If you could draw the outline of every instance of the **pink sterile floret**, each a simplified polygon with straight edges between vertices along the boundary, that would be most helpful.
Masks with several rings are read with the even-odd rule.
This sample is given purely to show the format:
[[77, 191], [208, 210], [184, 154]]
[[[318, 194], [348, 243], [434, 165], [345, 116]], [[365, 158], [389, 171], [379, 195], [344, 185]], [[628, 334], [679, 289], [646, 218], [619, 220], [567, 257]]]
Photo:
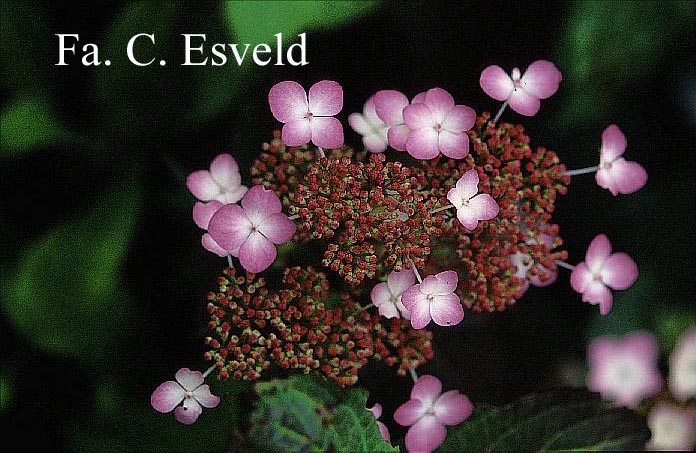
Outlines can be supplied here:
[[589, 344], [587, 353], [590, 371], [588, 377], [588, 387], [591, 391], [598, 392], [605, 398], [613, 401], [618, 405], [636, 408], [642, 399], [655, 394], [661, 390], [662, 384], [662, 378], [657, 368], [657, 346], [654, 336], [648, 332], [637, 332], [621, 338], [610, 336], [597, 337]]
[[467, 171], [457, 182], [455, 187], [449, 190], [447, 194], [447, 199], [457, 208], [457, 217], [464, 227], [470, 230], [476, 229], [479, 220], [489, 220], [497, 216], [499, 212], [499, 207], [495, 200], [488, 194], [478, 194], [479, 177], [477, 171], [473, 169]]
[[436, 157], [441, 153], [450, 158], [461, 159], [469, 153], [469, 138], [467, 132], [475, 124], [476, 116], [474, 109], [464, 105], [456, 105], [452, 96], [446, 91], [440, 88], [434, 88], [427, 91], [423, 102], [410, 104], [403, 109], [404, 122], [411, 131], [408, 136], [405, 146], [409, 154], [418, 159], [431, 159]]
[[343, 104], [343, 89], [337, 82], [324, 80], [316, 83], [310, 88], [308, 96], [301, 84], [293, 81], [284, 81], [273, 86], [269, 93], [269, 102], [272, 113], [277, 120], [285, 124], [282, 129], [282, 141], [289, 146], [299, 146], [304, 145], [311, 141], [318, 147], [331, 149], [340, 147], [344, 140], [343, 128], [339, 120], [333, 117], [341, 111]]
[[363, 137], [362, 140], [366, 150], [373, 153], [380, 153], [385, 151], [388, 146], [388, 127], [378, 116], [375, 109], [374, 95], [365, 102], [362, 114], [358, 113], [353, 113], [349, 115], [348, 122], [353, 129]]
[[[390, 434], [385, 424], [378, 420], [376, 422], [378, 426], [380, 433], [382, 437], [387, 443], [391, 443], [390, 438]], [[377, 403], [371, 408], [366, 408], [374, 415], [375, 419], [380, 419], [382, 412], [382, 408], [381, 404]]]
[[625, 136], [616, 124], [612, 124], [605, 129], [602, 134], [602, 144], [600, 152], [600, 162], [595, 177], [597, 184], [601, 187], [609, 190], [613, 195], [624, 194], [629, 194], [635, 192], [644, 186], [647, 181], [647, 173], [643, 167], [636, 162], [631, 161], [627, 161], [622, 157], [627, 145], [627, 141]]
[[519, 68], [514, 68], [510, 77], [501, 67], [494, 65], [489, 66], [482, 71], [480, 79], [480, 86], [487, 95], [499, 101], [507, 101], [509, 106], [516, 112], [526, 116], [534, 116], [540, 108], [540, 99], [545, 99], [551, 96], [557, 91], [562, 78], [561, 73], [553, 63], [545, 60], [537, 60], [530, 65], [522, 76]]
[[[388, 131], [387, 136], [389, 145], [394, 149], [400, 151], [406, 151], [406, 143], [411, 130], [405, 123], [403, 113], [403, 109], [409, 105], [408, 98], [401, 92], [394, 90], [380, 90], [374, 96], [375, 111], [377, 115], [388, 127]], [[425, 93], [420, 93], [413, 98], [412, 103], [422, 103], [425, 99]]]
[[247, 190], [247, 187], [241, 184], [241, 177], [238, 165], [233, 157], [229, 154], [224, 153], [217, 156], [212, 162], [210, 166], [210, 170], [198, 170], [188, 175], [186, 182], [187, 187], [194, 196], [201, 201], [205, 202], [210, 201], [217, 201], [223, 204], [234, 203], [240, 200]]
[[387, 319], [401, 316], [406, 319], [410, 319], [410, 314], [403, 304], [402, 299], [402, 294], [415, 283], [415, 275], [412, 270], [404, 269], [400, 272], [394, 271], [390, 272], [386, 282], [379, 283], [372, 288], [371, 295], [371, 299], [373, 303], [378, 309], [379, 314]]
[[[193, 218], [196, 225], [205, 230], [208, 230], [209, 224], [212, 217], [224, 204], [217, 201], [211, 201], [207, 203], [200, 202], [194, 203], [193, 212]], [[227, 256], [228, 252], [215, 241], [209, 233], [204, 233], [201, 239], [202, 246], [207, 250], [221, 257]]]
[[692, 397], [696, 396], [696, 328], [693, 328], [682, 335], [670, 358], [670, 388], [674, 396], [678, 399], [684, 401]]
[[258, 185], [251, 188], [243, 198], [241, 202], [241, 206], [234, 204], [225, 205], [218, 210], [210, 220], [208, 229], [212, 239], [216, 242], [231, 255], [238, 257], [242, 266], [249, 272], [258, 273], [268, 268], [275, 260], [277, 253], [275, 245], [289, 241], [295, 233], [296, 228], [293, 222], [281, 212], [282, 204], [276, 193]]
[[696, 439], [696, 410], [689, 408], [680, 408], [668, 403], [662, 402], [654, 407], [650, 412], [647, 419], [647, 423], [652, 435], [650, 441], [646, 444], [646, 449], [651, 450], [693, 450]]
[[202, 407], [213, 408], [219, 404], [220, 400], [218, 396], [212, 395], [207, 384], [203, 384], [204, 380], [203, 374], [198, 371], [192, 371], [187, 368], [182, 368], [175, 375], [176, 381], [167, 381], [159, 385], [151, 396], [151, 404], [154, 409], [165, 414], [175, 409], [175, 419], [184, 424], [190, 425], [196, 421], [202, 411]]
[[610, 289], [621, 290], [629, 288], [636, 280], [638, 276], [638, 268], [634, 261], [626, 253], [611, 253], [611, 243], [603, 233], [594, 238], [590, 244], [586, 253], [586, 261], [578, 264], [571, 273], [570, 281], [573, 289], [583, 295], [582, 300], [593, 305], [599, 304], [601, 315], [607, 315], [611, 309], [613, 301], [613, 297]]
[[[552, 271], [540, 264], [536, 266], [537, 274], [527, 275], [534, 264], [532, 257], [528, 254], [519, 252], [509, 256], [510, 261], [516, 268], [516, 272], [514, 276], [520, 279], [525, 279], [520, 290], [524, 293], [528, 288], [530, 283], [535, 286], [542, 287], [550, 285], [557, 279], [558, 271]], [[551, 250], [553, 245], [551, 236], [541, 233], [539, 236], [530, 238], [525, 242], [529, 245], [543, 244]]]
[[432, 320], [440, 326], [450, 326], [459, 324], [465, 315], [460, 299], [454, 292], [457, 288], [458, 276], [454, 270], [447, 270], [434, 275], [426, 276], [421, 283], [411, 287], [402, 294], [402, 303], [410, 313], [412, 328], [419, 329], [423, 328]]
[[462, 422], [472, 414], [473, 406], [468, 398], [455, 389], [441, 394], [442, 385], [439, 379], [430, 375], [422, 375], [416, 382], [411, 392], [411, 399], [399, 407], [394, 414], [394, 421], [403, 426], [410, 426], [405, 438], [405, 444], [407, 449], [412, 452], [429, 452], [434, 450], [444, 442], [446, 435], [445, 425], [456, 425]]

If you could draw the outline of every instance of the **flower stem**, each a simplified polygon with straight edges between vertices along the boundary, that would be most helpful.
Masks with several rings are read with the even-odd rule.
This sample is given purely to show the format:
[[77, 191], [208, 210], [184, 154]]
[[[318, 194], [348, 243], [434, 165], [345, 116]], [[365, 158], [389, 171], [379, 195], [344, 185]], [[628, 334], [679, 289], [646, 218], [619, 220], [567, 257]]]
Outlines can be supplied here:
[[559, 260], [555, 260], [555, 263], [556, 265], [572, 271], [573, 270], [575, 269], [575, 266], [572, 265], [565, 262], [566, 261]]
[[414, 384], [417, 383], [418, 379], [418, 377], [417, 375], [414, 367], [409, 366], [409, 372]]
[[294, 214], [296, 215], [289, 216], [288, 219], [292, 221], [296, 220], [296, 219], [300, 218], [299, 214]]
[[203, 376], [204, 380], [216, 367], [216, 365], [213, 365], [210, 367], [204, 372]]
[[326, 157], [324, 151], [322, 147], [317, 147], [318, 149], [318, 153], [320, 158], [322, 158]]
[[408, 259], [412, 266], [412, 269], [419, 283], [422, 283], [422, 279], [413, 260], [409, 257]]
[[358, 313], [369, 309], [370, 308], [371, 308], [375, 305], [372, 303], [368, 305], [365, 305], [367, 306], [361, 308], [358, 312]]
[[227, 256], [228, 264], [229, 268], [234, 268], [232, 260], [232, 256], [230, 255]]
[[502, 105], [493, 120], [493, 122], [497, 124], [498, 121], [500, 117], [506, 108], [508, 104], [508, 103], [507, 99]]
[[437, 208], [430, 212], [433, 214], [447, 210], [456, 207], [452, 204], [448, 204], [448, 205]]
[[569, 170], [564, 172], [563, 174], [569, 176], [573, 176], [596, 172], [598, 170], [598, 166], [591, 166], [593, 167], [581, 168], [583, 169]]

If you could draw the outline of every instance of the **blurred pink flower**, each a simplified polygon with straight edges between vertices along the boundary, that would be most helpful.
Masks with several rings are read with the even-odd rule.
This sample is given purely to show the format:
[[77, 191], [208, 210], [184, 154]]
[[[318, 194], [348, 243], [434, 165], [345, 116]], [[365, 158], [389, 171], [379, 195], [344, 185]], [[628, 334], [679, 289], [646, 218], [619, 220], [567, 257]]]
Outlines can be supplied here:
[[194, 196], [201, 201], [217, 201], [223, 204], [234, 203], [240, 200], [247, 190], [247, 186], [241, 185], [241, 177], [238, 165], [233, 157], [229, 154], [224, 153], [217, 156], [212, 162], [210, 166], [210, 170], [198, 170], [188, 175], [186, 182], [187, 187]]
[[671, 355], [670, 360], [670, 389], [673, 395], [679, 400], [684, 401], [696, 396], [696, 327], [683, 334]]
[[[385, 123], [388, 128], [387, 136], [389, 145], [394, 149], [400, 151], [406, 151], [406, 142], [411, 131], [405, 124], [403, 113], [403, 109], [409, 105], [408, 98], [401, 92], [394, 90], [380, 90], [374, 96], [375, 111], [378, 117]], [[412, 103], [422, 103], [425, 97], [425, 93], [419, 93], [412, 101]]]
[[447, 194], [447, 199], [457, 208], [457, 217], [463, 226], [469, 230], [475, 230], [478, 225], [478, 220], [489, 220], [495, 218], [499, 212], [499, 206], [490, 194], [478, 194], [479, 177], [476, 169], [466, 171], [457, 182], [455, 187], [449, 190]]
[[391, 271], [387, 278], [386, 282], [379, 283], [372, 288], [371, 295], [371, 299], [373, 303], [378, 309], [380, 315], [388, 319], [401, 316], [406, 319], [410, 319], [410, 313], [405, 307], [402, 302], [402, 294], [415, 283], [415, 275], [412, 270], [404, 269], [399, 272], [395, 271]]
[[230, 254], [239, 257], [240, 263], [248, 272], [257, 273], [266, 269], [275, 261], [277, 254], [275, 245], [289, 241], [293, 236], [296, 230], [294, 223], [282, 212], [282, 205], [276, 193], [257, 184], [249, 190], [241, 201], [241, 207], [236, 204], [229, 204], [221, 207], [212, 217], [209, 224], [209, 232], [213, 240]]
[[453, 292], [457, 289], [458, 275], [453, 269], [433, 275], [426, 276], [421, 283], [412, 286], [402, 294], [402, 303], [410, 313], [412, 326], [416, 329], [424, 328], [432, 319], [435, 323], [441, 326], [450, 326], [459, 324], [464, 317], [464, 313], [460, 298]]
[[589, 344], [587, 354], [590, 370], [588, 378], [588, 387], [590, 391], [598, 392], [606, 399], [613, 400], [617, 405], [636, 408], [642, 399], [658, 393], [662, 387], [662, 378], [657, 368], [658, 351], [654, 336], [648, 332], [637, 332], [621, 338], [610, 336], [597, 337]]
[[476, 115], [474, 110], [464, 105], [456, 105], [452, 96], [446, 91], [440, 88], [434, 88], [427, 91], [423, 103], [414, 103], [403, 108], [403, 115], [405, 123], [411, 131], [406, 142], [406, 149], [410, 155], [418, 159], [431, 159], [436, 157], [441, 153], [448, 157], [455, 159], [461, 159], [469, 153], [469, 139], [467, 131], [474, 126]]
[[192, 371], [187, 368], [182, 368], [175, 375], [176, 381], [167, 381], [159, 385], [151, 395], [151, 404], [154, 409], [165, 414], [175, 409], [175, 419], [181, 423], [188, 425], [194, 423], [202, 412], [202, 407], [213, 408], [219, 404], [220, 400], [218, 396], [212, 395], [208, 385], [204, 383], [204, 375], [198, 371]]
[[[382, 437], [387, 443], [391, 443], [390, 438], [390, 434], [385, 424], [381, 421], [377, 420], [377, 424]], [[371, 408], [366, 409], [374, 415], [375, 419], [379, 419], [382, 413], [382, 408], [381, 404], [377, 403]]]
[[534, 116], [540, 108], [540, 99], [545, 99], [553, 95], [557, 91], [563, 76], [554, 64], [545, 60], [537, 60], [530, 65], [522, 76], [519, 68], [514, 68], [510, 77], [501, 67], [494, 65], [489, 66], [482, 71], [480, 78], [480, 86], [487, 95], [499, 101], [507, 101], [509, 106], [516, 112], [525, 116]]
[[416, 382], [411, 392], [411, 399], [399, 407], [394, 414], [394, 421], [403, 426], [410, 426], [405, 438], [405, 444], [408, 451], [429, 452], [434, 450], [444, 442], [446, 435], [445, 425], [453, 426], [462, 422], [473, 413], [473, 405], [467, 397], [455, 389], [441, 394], [442, 385], [439, 379], [430, 375], [422, 375]]
[[613, 301], [613, 297], [610, 289], [621, 290], [629, 288], [636, 280], [638, 276], [638, 269], [634, 261], [625, 253], [611, 253], [611, 245], [608, 239], [603, 233], [593, 239], [588, 248], [586, 255], [586, 261], [578, 264], [572, 271], [570, 279], [572, 288], [583, 295], [582, 300], [594, 305], [599, 303], [601, 315], [607, 315], [611, 309]]
[[362, 140], [366, 150], [373, 153], [380, 153], [385, 151], [388, 146], [388, 137], [387, 135], [388, 127], [378, 116], [375, 109], [374, 95], [365, 102], [362, 114], [358, 113], [353, 113], [349, 115], [348, 120], [349, 124], [358, 134], [362, 135]]
[[660, 402], [650, 412], [647, 419], [648, 426], [652, 434], [650, 441], [646, 445], [646, 449], [651, 450], [691, 450], [695, 447], [696, 433], [696, 411], [691, 408], [680, 408], [664, 402]]
[[622, 157], [627, 145], [627, 141], [625, 136], [616, 124], [612, 124], [605, 129], [602, 134], [602, 144], [600, 152], [600, 162], [595, 177], [597, 184], [601, 187], [609, 190], [615, 196], [619, 194], [629, 194], [635, 192], [644, 186], [647, 181], [647, 173], [643, 167], [636, 162], [631, 161], [627, 161]]
[[[195, 202], [193, 209], [193, 219], [197, 226], [207, 231], [211, 217], [225, 204], [218, 201], [211, 201], [207, 203], [199, 202]], [[229, 253], [214, 240], [210, 234], [206, 232], [201, 239], [201, 243], [204, 248], [209, 251], [216, 254], [221, 257], [226, 257]]]
[[333, 117], [341, 111], [343, 104], [343, 89], [337, 82], [325, 80], [316, 83], [309, 89], [309, 96], [301, 85], [293, 81], [284, 81], [273, 86], [269, 93], [269, 103], [273, 115], [278, 121], [285, 123], [282, 129], [282, 141], [289, 146], [297, 146], [304, 145], [311, 141], [318, 147], [331, 149], [340, 147], [344, 141], [343, 127], [339, 120]]

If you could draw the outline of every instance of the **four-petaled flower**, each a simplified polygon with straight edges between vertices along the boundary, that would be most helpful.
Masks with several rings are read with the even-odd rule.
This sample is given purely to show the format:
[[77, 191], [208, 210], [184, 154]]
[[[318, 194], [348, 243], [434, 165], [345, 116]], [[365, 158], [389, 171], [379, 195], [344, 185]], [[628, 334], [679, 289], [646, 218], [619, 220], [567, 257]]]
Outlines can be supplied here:
[[388, 319], [401, 316], [406, 319], [410, 319], [410, 313], [403, 304], [402, 299], [402, 294], [415, 283], [415, 273], [411, 270], [404, 269], [399, 272], [395, 271], [391, 271], [387, 278], [386, 282], [379, 283], [372, 288], [371, 295], [371, 299], [373, 303], [378, 309], [379, 314]]
[[394, 414], [394, 421], [403, 426], [410, 426], [405, 438], [405, 444], [408, 451], [428, 452], [433, 451], [444, 442], [446, 435], [445, 425], [453, 426], [462, 422], [472, 414], [473, 406], [468, 398], [454, 389], [441, 394], [442, 385], [439, 379], [430, 375], [422, 375], [415, 384], [411, 392], [411, 399], [399, 407]]
[[680, 408], [668, 403], [662, 402], [654, 407], [650, 412], [647, 419], [647, 423], [652, 435], [650, 441], [646, 444], [646, 449], [651, 450], [693, 450], [696, 432], [696, 411], [689, 408]]
[[670, 360], [670, 388], [673, 395], [678, 399], [684, 401], [696, 395], [696, 328], [692, 328], [691, 330], [683, 334], [671, 355]]
[[188, 175], [186, 182], [187, 187], [194, 196], [201, 201], [205, 202], [210, 201], [217, 201], [223, 204], [235, 203], [240, 200], [247, 191], [247, 187], [241, 184], [241, 177], [238, 165], [233, 157], [229, 154], [224, 153], [217, 156], [212, 162], [210, 166], [210, 170], [198, 170]]
[[208, 384], [204, 384], [204, 375], [198, 371], [192, 371], [187, 368], [182, 368], [175, 375], [176, 381], [167, 381], [159, 385], [151, 396], [151, 404], [154, 409], [165, 414], [175, 409], [175, 419], [181, 423], [188, 425], [194, 423], [202, 412], [202, 406], [208, 408], [214, 408], [220, 403], [220, 397], [211, 394]]
[[343, 128], [341, 122], [333, 116], [341, 111], [343, 104], [343, 89], [337, 82], [325, 80], [316, 83], [309, 89], [309, 96], [301, 85], [293, 81], [284, 81], [273, 86], [269, 93], [269, 103], [273, 115], [278, 121], [285, 123], [282, 129], [282, 141], [289, 146], [297, 146], [304, 145], [311, 141], [318, 147], [331, 149], [340, 147], [344, 140]]
[[[376, 420], [380, 433], [382, 437], [387, 443], [391, 443], [390, 438], [390, 434], [387, 427], [382, 421]], [[377, 403], [371, 408], [366, 409], [374, 415], [375, 419], [380, 419], [382, 412], [382, 408], [381, 404]]]
[[454, 270], [447, 270], [434, 275], [426, 276], [422, 282], [411, 287], [402, 294], [402, 303], [410, 313], [412, 328], [419, 329], [423, 328], [432, 320], [440, 326], [450, 326], [459, 324], [465, 315], [460, 299], [454, 292], [457, 288], [458, 276]]
[[463, 226], [469, 230], [475, 230], [478, 225], [478, 220], [489, 220], [497, 216], [499, 212], [499, 206], [490, 194], [478, 194], [479, 177], [477, 171], [473, 169], [467, 171], [457, 182], [455, 187], [449, 190], [447, 194], [447, 199], [454, 205], [457, 210], [457, 217]]
[[636, 162], [631, 161], [627, 161], [622, 157], [627, 145], [627, 141], [625, 136], [616, 124], [612, 124], [605, 129], [602, 134], [602, 143], [600, 153], [600, 162], [595, 177], [597, 184], [601, 187], [609, 190], [613, 195], [634, 193], [645, 185], [647, 181], [647, 173], [643, 167]]
[[[387, 134], [389, 145], [394, 149], [400, 151], [406, 151], [406, 143], [411, 130], [405, 123], [403, 113], [404, 108], [409, 105], [408, 98], [401, 92], [394, 90], [380, 90], [374, 96], [375, 110], [377, 115], [388, 127], [388, 134]], [[412, 101], [413, 104], [424, 102], [426, 93], [424, 92], [415, 96]]]
[[622, 338], [610, 336], [597, 337], [588, 346], [588, 359], [590, 371], [588, 377], [588, 387], [591, 391], [598, 392], [605, 398], [613, 401], [618, 405], [636, 408], [643, 398], [656, 394], [662, 387], [662, 378], [657, 368], [657, 361], [658, 353], [655, 338], [648, 332], [637, 332]]
[[601, 315], [607, 315], [612, 308], [613, 298], [610, 289], [621, 290], [629, 288], [636, 280], [638, 276], [638, 269], [634, 261], [625, 253], [611, 253], [611, 243], [603, 233], [594, 238], [590, 244], [586, 253], [586, 261], [580, 263], [573, 269], [570, 279], [572, 288], [583, 295], [582, 300], [593, 305], [599, 304]]
[[540, 108], [540, 99], [545, 99], [551, 96], [557, 91], [562, 78], [562, 74], [553, 63], [545, 60], [539, 60], [532, 63], [522, 75], [518, 68], [514, 68], [510, 77], [501, 67], [494, 65], [489, 66], [482, 71], [480, 78], [480, 86], [487, 95], [499, 101], [507, 101], [509, 106], [516, 112], [525, 116], [534, 116]]
[[[193, 219], [197, 226], [207, 231], [209, 226], [210, 219], [224, 204], [215, 200], [206, 203], [200, 202], [195, 202], [193, 209]], [[206, 232], [202, 235], [201, 242], [202, 246], [207, 250], [216, 254], [221, 257], [227, 256], [230, 253], [222, 247], [214, 240], [210, 234]]]
[[282, 204], [276, 193], [258, 185], [251, 188], [242, 199], [241, 206], [234, 204], [229, 204], [221, 207], [213, 216], [210, 221], [208, 230], [213, 240], [230, 254], [238, 257], [242, 266], [249, 272], [258, 273], [268, 268], [275, 260], [277, 253], [275, 245], [290, 241], [296, 230], [294, 223], [285, 215], [281, 212]]
[[434, 88], [427, 91], [423, 101], [406, 106], [403, 110], [403, 115], [406, 126], [411, 129], [405, 147], [409, 154], [418, 159], [431, 159], [436, 157], [441, 153], [448, 157], [455, 159], [465, 158], [469, 151], [469, 138], [467, 132], [475, 124], [476, 116], [474, 109], [464, 105], [456, 105], [452, 96], [446, 91], [440, 88]]
[[363, 109], [363, 113], [353, 113], [349, 115], [348, 122], [353, 129], [362, 136], [362, 140], [366, 150], [373, 153], [380, 153], [385, 151], [388, 146], [388, 127], [378, 116], [375, 109], [374, 95], [365, 102]]

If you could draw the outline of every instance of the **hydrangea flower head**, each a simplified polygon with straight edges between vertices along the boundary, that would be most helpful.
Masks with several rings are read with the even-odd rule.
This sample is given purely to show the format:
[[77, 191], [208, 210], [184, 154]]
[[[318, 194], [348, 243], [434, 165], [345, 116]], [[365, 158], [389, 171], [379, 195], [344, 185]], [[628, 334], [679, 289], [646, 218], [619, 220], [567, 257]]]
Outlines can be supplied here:
[[487, 95], [499, 101], [507, 101], [509, 106], [516, 112], [525, 116], [534, 116], [540, 108], [540, 99], [545, 99], [551, 96], [557, 91], [563, 75], [553, 63], [545, 60], [537, 60], [531, 64], [523, 74], [518, 68], [514, 68], [509, 76], [502, 68], [496, 65], [489, 66], [482, 71], [480, 79], [480, 86]]
[[410, 319], [410, 314], [403, 304], [401, 295], [415, 283], [415, 275], [412, 270], [404, 269], [400, 272], [394, 271], [390, 272], [386, 282], [379, 283], [372, 288], [371, 295], [371, 299], [373, 303], [378, 309], [380, 315], [386, 318], [393, 318], [401, 316], [406, 319]]
[[198, 170], [188, 175], [186, 182], [187, 187], [194, 196], [201, 201], [205, 202], [210, 201], [217, 201], [223, 204], [234, 203], [240, 200], [247, 190], [247, 187], [241, 184], [241, 177], [238, 165], [233, 157], [229, 154], [224, 153], [217, 156], [212, 162], [209, 170]]
[[589, 344], [587, 353], [590, 371], [588, 378], [588, 388], [592, 391], [599, 392], [604, 398], [612, 400], [618, 405], [636, 408], [642, 399], [655, 394], [660, 391], [662, 384], [662, 378], [657, 368], [658, 351], [654, 336], [648, 332], [637, 332], [621, 338], [610, 336], [597, 337]]
[[399, 407], [394, 414], [394, 421], [403, 426], [410, 426], [405, 438], [405, 444], [408, 451], [428, 452], [433, 451], [444, 442], [446, 435], [445, 425], [456, 425], [462, 422], [473, 413], [473, 405], [467, 397], [456, 390], [451, 390], [442, 394], [442, 385], [439, 379], [430, 375], [422, 375], [415, 384], [411, 392], [411, 399]]
[[289, 241], [295, 233], [296, 229], [295, 224], [285, 215], [281, 212], [282, 204], [276, 193], [257, 184], [249, 190], [242, 199], [241, 206], [234, 204], [229, 204], [222, 207], [211, 217], [208, 229], [212, 239], [230, 254], [238, 257], [242, 266], [249, 272], [258, 273], [268, 268], [275, 260], [277, 253], [275, 245]]
[[645, 185], [647, 181], [647, 173], [643, 167], [636, 162], [631, 161], [627, 161], [621, 156], [624, 154], [627, 144], [626, 137], [616, 124], [612, 124], [605, 129], [602, 134], [602, 143], [600, 153], [600, 162], [595, 176], [597, 184], [601, 187], [609, 190], [613, 195], [634, 193]]
[[[206, 203], [200, 202], [195, 202], [193, 209], [193, 219], [197, 226], [207, 231], [211, 218], [224, 204], [215, 200]], [[207, 250], [221, 257], [226, 257], [229, 253], [214, 240], [210, 234], [206, 232], [202, 235], [201, 242], [202, 246]]]
[[684, 401], [692, 397], [696, 396], [696, 328], [693, 328], [681, 337], [670, 358], [670, 388], [673, 395], [678, 399]]
[[406, 142], [406, 151], [417, 159], [431, 159], [436, 157], [441, 153], [448, 157], [455, 159], [461, 159], [469, 153], [469, 139], [467, 131], [474, 126], [476, 115], [473, 109], [464, 105], [456, 105], [452, 96], [446, 91], [440, 88], [434, 88], [427, 91], [423, 101], [406, 106], [403, 110], [404, 123], [411, 131]]
[[[376, 420], [382, 438], [388, 443], [391, 443], [389, 430], [383, 422]], [[381, 404], [377, 403], [371, 408], [366, 409], [374, 415], [375, 419], [379, 419], [382, 414], [382, 408]]]
[[422, 282], [411, 287], [402, 294], [402, 303], [410, 313], [412, 326], [416, 329], [422, 329], [432, 320], [440, 326], [451, 326], [459, 324], [464, 317], [464, 313], [460, 298], [453, 292], [457, 289], [458, 275], [453, 269], [433, 275], [426, 276]]
[[470, 230], [475, 230], [478, 225], [478, 220], [489, 220], [496, 217], [499, 212], [499, 206], [490, 194], [478, 194], [479, 175], [474, 168], [465, 172], [457, 182], [455, 187], [449, 190], [447, 194], [447, 199], [457, 208], [457, 217], [464, 227]]
[[333, 117], [341, 111], [343, 104], [343, 89], [337, 82], [325, 80], [316, 83], [309, 89], [309, 96], [301, 85], [293, 81], [284, 81], [273, 86], [269, 93], [269, 103], [273, 115], [278, 121], [285, 123], [282, 129], [282, 141], [289, 146], [299, 146], [304, 145], [311, 141], [318, 147], [331, 149], [340, 147], [344, 141], [343, 127], [340, 121]]
[[647, 420], [652, 436], [645, 448], [649, 450], [692, 450], [696, 440], [696, 411], [689, 408], [680, 408], [668, 403], [662, 402], [655, 406], [649, 413]]
[[194, 423], [202, 412], [202, 407], [215, 408], [221, 400], [218, 396], [212, 395], [207, 384], [203, 384], [204, 380], [203, 374], [198, 371], [192, 371], [187, 368], [181, 368], [175, 375], [176, 381], [166, 381], [158, 386], [151, 396], [151, 406], [158, 411], [164, 413], [175, 411], [175, 419], [181, 423], [188, 425]]
[[583, 295], [582, 300], [594, 305], [599, 303], [601, 315], [607, 315], [611, 309], [613, 301], [613, 297], [610, 289], [621, 290], [629, 288], [636, 280], [638, 276], [638, 269], [634, 261], [625, 253], [611, 253], [611, 243], [603, 233], [594, 238], [590, 244], [586, 253], [586, 261], [579, 263], [574, 269], [571, 274], [570, 280], [572, 288]]
[[348, 122], [353, 129], [362, 136], [362, 140], [366, 150], [373, 153], [377, 153], [384, 152], [388, 146], [389, 142], [387, 137], [389, 127], [380, 119], [375, 110], [374, 95], [365, 102], [362, 114], [358, 113], [353, 113], [349, 115]]

